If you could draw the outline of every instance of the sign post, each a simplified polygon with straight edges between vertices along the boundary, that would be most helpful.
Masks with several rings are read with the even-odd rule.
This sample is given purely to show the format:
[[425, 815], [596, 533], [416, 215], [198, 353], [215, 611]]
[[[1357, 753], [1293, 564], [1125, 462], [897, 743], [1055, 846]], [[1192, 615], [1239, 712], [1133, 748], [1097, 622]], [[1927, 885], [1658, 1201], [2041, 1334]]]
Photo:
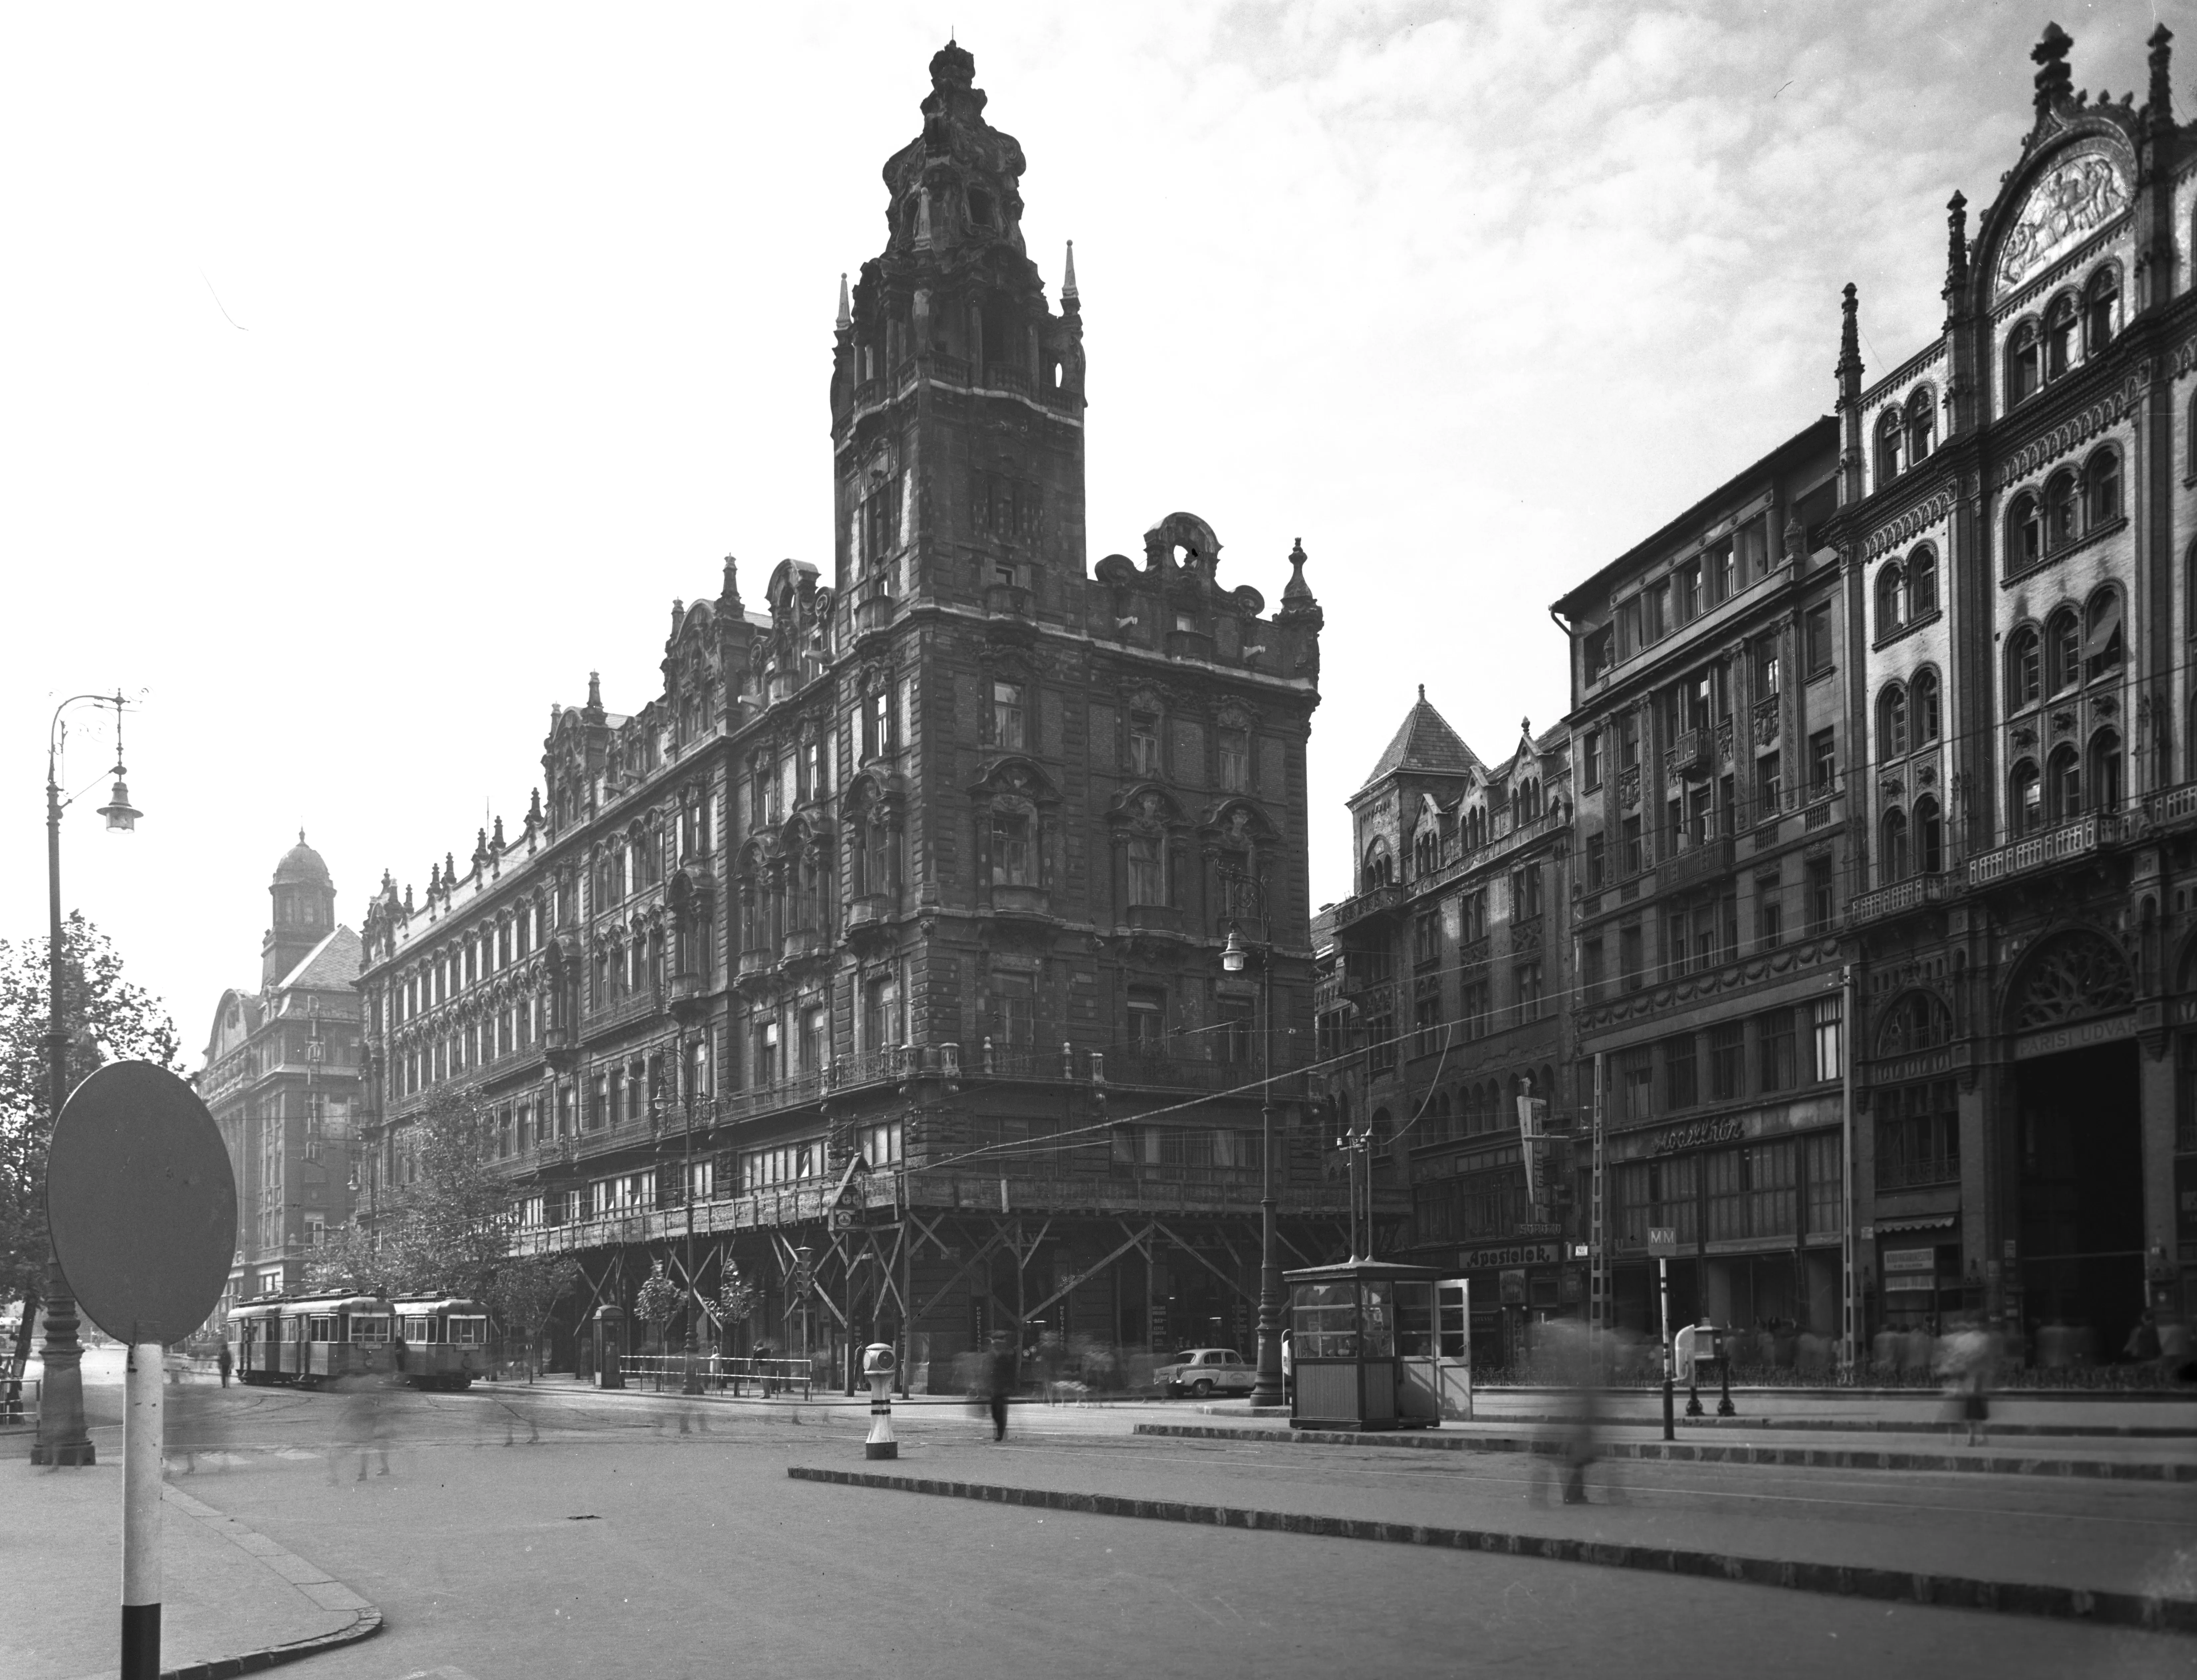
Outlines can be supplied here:
[[1669, 1316], [1668, 1259], [1678, 1251], [1676, 1227], [1649, 1227], [1649, 1254], [1655, 1259], [1657, 1266], [1663, 1372], [1662, 1392], [1663, 1440], [1674, 1440], [1674, 1377]]
[[150, 1063], [128, 1060], [101, 1067], [72, 1092], [57, 1117], [49, 1154], [46, 1209], [56, 1260], [86, 1316], [130, 1349], [126, 1381], [120, 1680], [158, 1680], [162, 1590], [159, 1536], [165, 1344], [183, 1340], [211, 1315], [226, 1283], [235, 1240], [237, 1192], [217, 1126], [203, 1104], [183, 1080]]

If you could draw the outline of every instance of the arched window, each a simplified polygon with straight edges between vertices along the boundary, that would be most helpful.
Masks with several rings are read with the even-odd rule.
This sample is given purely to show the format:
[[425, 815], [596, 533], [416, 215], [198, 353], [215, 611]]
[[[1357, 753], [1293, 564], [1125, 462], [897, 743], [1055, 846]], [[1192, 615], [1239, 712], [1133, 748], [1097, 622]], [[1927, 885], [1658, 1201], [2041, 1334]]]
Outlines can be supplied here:
[[1881, 820], [1879, 861], [1881, 884], [1888, 885], [1905, 878], [1909, 871], [1908, 820], [1904, 812], [1894, 809], [1886, 813]]
[[2045, 680], [2048, 692], [2055, 693], [2078, 682], [2081, 672], [2081, 640], [2077, 617], [2072, 609], [2063, 607], [2053, 614], [2047, 624], [2044, 639]]
[[2090, 808], [2095, 810], [2107, 813], [2117, 812], [2122, 802], [2123, 786], [2121, 739], [2117, 731], [2109, 727], [2096, 731], [2090, 744], [2088, 770]]
[[2007, 356], [2007, 399], [2009, 408], [2033, 395], [2041, 386], [2041, 350], [2034, 322], [2026, 322], [2016, 327], [2009, 338]]
[[2084, 308], [2085, 356], [2100, 355], [2117, 333], [2119, 296], [2118, 273], [2108, 264], [2094, 275], [2086, 288]]
[[1913, 815], [1914, 862], [1920, 874], [1938, 874], [1944, 868], [1944, 842], [1942, 817], [1937, 800], [1927, 796], [1916, 801]]
[[1935, 394], [1929, 387], [1917, 390], [1910, 397], [1906, 407], [1906, 425], [1908, 463], [1910, 470], [1927, 458], [1934, 448]]
[[1416, 835], [1414, 842], [1414, 873], [1421, 878], [1437, 873], [1440, 866], [1440, 835], [1435, 827], [1429, 826]]
[[1941, 735], [1940, 691], [1939, 680], [1934, 671], [1924, 670], [1915, 677], [1909, 694], [1913, 740], [1917, 746], [1935, 744]]
[[1881, 640], [1899, 629], [1904, 623], [1904, 592], [1903, 570], [1898, 563], [1887, 561], [1880, 571], [1875, 587], [1876, 636]]
[[1877, 703], [1878, 756], [1881, 761], [1903, 756], [1908, 750], [1908, 722], [1907, 694], [1903, 686], [1895, 682], [1887, 685], [1881, 692]]
[[2094, 593], [2085, 608], [2084, 645], [2084, 675], [2085, 681], [2095, 681], [2119, 675], [2125, 658], [2121, 599], [2118, 591], [2108, 586]]
[[2007, 559], [2009, 571], [2020, 571], [2038, 564], [2043, 557], [2043, 533], [2039, 501], [2033, 495], [2026, 492], [2014, 499], [2008, 515]]
[[1893, 480], [1900, 473], [1904, 431], [1902, 415], [1896, 408], [1881, 414], [1876, 428], [1876, 479], [1880, 488]]
[[2119, 518], [2122, 513], [2120, 466], [2117, 451], [2109, 448], [2098, 451], [2086, 466], [2084, 476], [2084, 529], [2096, 530]]
[[[1366, 850], [1362, 890], [1371, 891], [1391, 883], [1394, 878], [1394, 863], [1386, 838], [1377, 837]], [[1137, 900], [1133, 897], [1132, 902], [1157, 902], [1157, 900]]]
[[2032, 762], [2025, 761], [2016, 766], [2009, 778], [2009, 826], [2011, 836], [2017, 838], [2036, 831], [2042, 824], [2042, 793], [2038, 770]]
[[2073, 542], [2078, 534], [2078, 505], [2076, 480], [2073, 473], [2062, 472], [2049, 481], [2044, 492], [2046, 539], [2047, 550], [2057, 550]]
[[2063, 293], [2054, 299], [2046, 310], [2044, 328], [2045, 361], [2044, 375], [2048, 380], [2065, 375], [2072, 362], [2077, 324], [2077, 302], [2072, 294]]
[[1907, 604], [1904, 617], [1907, 623], [1917, 623], [1938, 611], [1936, 564], [1934, 551], [1926, 545], [1916, 549], [1910, 556], [1906, 569]]
[[2009, 639], [2007, 654], [2006, 703], [2009, 713], [2036, 704], [2041, 697], [2042, 685], [2040, 641], [2035, 628], [2026, 626], [2015, 630]]
[[2045, 801], [2047, 819], [2056, 823], [2071, 820], [2081, 814], [2081, 765], [2075, 748], [2065, 744], [2055, 750], [2048, 761], [2045, 780]]

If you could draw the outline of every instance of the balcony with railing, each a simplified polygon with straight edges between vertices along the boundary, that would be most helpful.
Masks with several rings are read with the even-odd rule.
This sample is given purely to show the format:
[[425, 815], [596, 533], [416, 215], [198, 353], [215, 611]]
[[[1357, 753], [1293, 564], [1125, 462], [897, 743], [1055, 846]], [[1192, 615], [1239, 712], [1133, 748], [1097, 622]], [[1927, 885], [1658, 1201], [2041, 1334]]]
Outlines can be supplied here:
[[1012, 583], [994, 582], [986, 586], [984, 593], [985, 612], [989, 618], [1027, 621], [1035, 618], [1035, 598], [1031, 590]]
[[2119, 839], [2121, 819], [2115, 814], [2100, 812], [2055, 826], [1968, 859], [1965, 868], [1966, 884], [1973, 889], [2057, 863], [2089, 855]]
[[1404, 888], [1393, 882], [1371, 889], [1338, 904], [1334, 910], [1334, 926], [1338, 931], [1354, 924], [1394, 909], [1402, 901]]
[[1941, 872], [1918, 875], [1853, 897], [1846, 912], [1846, 925], [1853, 928], [1899, 916], [1945, 901], [1948, 878]]
[[1880, 1155], [1876, 1163], [1876, 1187], [1881, 1192], [1941, 1185], [1957, 1185], [1961, 1175], [1960, 1161], [1956, 1151], [1942, 1154], [1904, 1157]]
[[1676, 891], [1730, 873], [1733, 867], [1734, 843], [1731, 835], [1724, 832], [1699, 838], [1673, 853], [1657, 866], [1657, 887], [1660, 891]]

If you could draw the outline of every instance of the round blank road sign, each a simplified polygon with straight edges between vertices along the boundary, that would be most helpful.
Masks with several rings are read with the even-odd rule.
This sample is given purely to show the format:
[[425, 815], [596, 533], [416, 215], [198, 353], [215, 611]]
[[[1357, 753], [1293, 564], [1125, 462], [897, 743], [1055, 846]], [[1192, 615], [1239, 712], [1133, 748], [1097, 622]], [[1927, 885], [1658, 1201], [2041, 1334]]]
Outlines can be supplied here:
[[49, 1148], [46, 1208], [55, 1254], [83, 1311], [107, 1334], [125, 1342], [179, 1341], [200, 1327], [217, 1306], [228, 1279], [235, 1246], [237, 1202], [234, 1175], [217, 1126], [204, 1104], [182, 1079], [146, 1061], [123, 1061], [101, 1067], [78, 1085], [62, 1107]]

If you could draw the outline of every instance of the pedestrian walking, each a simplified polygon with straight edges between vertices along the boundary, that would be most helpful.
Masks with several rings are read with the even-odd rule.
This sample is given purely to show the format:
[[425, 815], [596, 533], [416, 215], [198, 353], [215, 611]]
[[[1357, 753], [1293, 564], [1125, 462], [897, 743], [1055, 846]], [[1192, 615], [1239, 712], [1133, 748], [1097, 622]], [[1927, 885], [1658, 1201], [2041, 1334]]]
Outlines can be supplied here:
[[992, 1336], [990, 1351], [986, 1362], [985, 1386], [995, 1441], [1005, 1440], [1009, 1397], [1015, 1385], [1017, 1357], [1011, 1341], [1003, 1331]]
[[1281, 1333], [1279, 1346], [1280, 1366], [1284, 1401], [1294, 1405], [1295, 1359], [1292, 1330], [1285, 1329]]
[[2158, 1327], [2161, 1376], [2166, 1381], [2184, 1382], [2197, 1382], [2197, 1364], [2192, 1363], [2192, 1337], [2189, 1325], [2181, 1319], [2170, 1318]]
[[1987, 1445], [1988, 1392], [1997, 1355], [1994, 1338], [1979, 1325], [1966, 1324], [1957, 1327], [1944, 1338], [1937, 1368], [1949, 1381], [1947, 1391], [1952, 1399], [1948, 1423], [1965, 1423], [1968, 1445]]
[[221, 1385], [224, 1389], [228, 1387], [233, 1366], [232, 1356], [225, 1339], [220, 1345], [217, 1357], [217, 1361]]
[[2161, 1344], [2153, 1314], [2148, 1310], [2141, 1313], [2122, 1350], [2125, 1358], [2139, 1365], [2153, 1364], [2161, 1357]]

